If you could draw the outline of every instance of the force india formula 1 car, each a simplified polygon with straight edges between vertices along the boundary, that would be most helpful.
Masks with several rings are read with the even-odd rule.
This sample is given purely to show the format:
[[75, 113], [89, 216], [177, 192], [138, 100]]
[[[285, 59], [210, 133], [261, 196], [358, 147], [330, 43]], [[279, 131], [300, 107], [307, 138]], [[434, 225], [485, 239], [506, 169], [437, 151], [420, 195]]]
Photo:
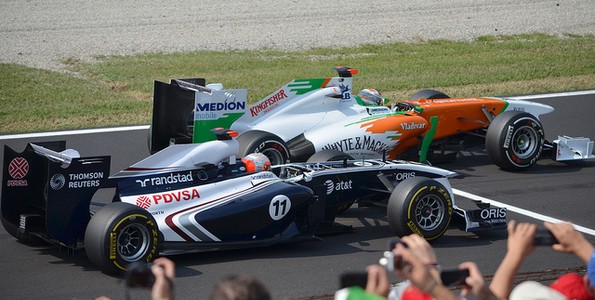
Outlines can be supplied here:
[[265, 153], [274, 165], [289, 161], [304, 161], [317, 152], [327, 149], [333, 149], [347, 154], [354, 158], [378, 158], [419, 160], [424, 163], [429, 158], [437, 160], [452, 159], [462, 148], [483, 143], [490, 158], [500, 169], [521, 170], [531, 167], [539, 158], [550, 158], [557, 161], [588, 159], [593, 158], [593, 143], [590, 139], [561, 136], [552, 142], [546, 141], [539, 116], [553, 111], [553, 107], [528, 101], [493, 98], [450, 98], [443, 93], [431, 90], [420, 91], [407, 100], [399, 101], [392, 105], [366, 106], [360, 97], [354, 95], [352, 77], [357, 71], [351, 68], [337, 67], [338, 77], [294, 80], [250, 107], [246, 103], [247, 90], [222, 90], [222, 84], [205, 85], [205, 79], [176, 79], [168, 83], [154, 82], [154, 110], [150, 138], [150, 151], [157, 151], [172, 143], [202, 142], [211, 138], [208, 131], [216, 127], [230, 128], [239, 133], [240, 155], [256, 152]]
[[17, 152], [5, 145], [1, 206], [1, 221], [7, 232], [22, 241], [40, 239], [61, 245], [73, 251], [84, 246], [87, 256], [100, 270], [110, 273], [122, 272], [133, 261], [150, 261], [158, 255], [264, 246], [276, 243], [314, 238], [318, 232], [328, 232], [335, 228], [346, 229], [334, 223], [336, 214], [346, 209], [354, 202], [386, 206], [388, 223], [395, 234], [400, 236], [414, 232], [430, 240], [440, 237], [455, 218], [468, 231], [503, 229], [506, 225], [506, 209], [490, 207], [485, 203], [474, 202], [464, 209], [455, 201], [449, 179], [457, 173], [418, 163], [374, 159], [294, 163], [274, 166], [271, 170], [248, 172], [244, 161], [236, 158], [240, 144], [229, 136], [234, 132], [218, 132], [219, 139], [210, 142], [172, 145], [109, 177], [110, 156], [80, 157], [78, 151], [65, 148], [65, 142], [29, 143], [23, 152]]

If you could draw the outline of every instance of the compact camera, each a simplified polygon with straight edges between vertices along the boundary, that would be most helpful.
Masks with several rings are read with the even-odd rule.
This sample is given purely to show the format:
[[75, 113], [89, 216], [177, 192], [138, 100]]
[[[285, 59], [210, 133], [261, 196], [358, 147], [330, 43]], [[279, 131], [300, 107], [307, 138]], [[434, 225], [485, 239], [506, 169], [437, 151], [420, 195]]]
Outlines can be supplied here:
[[125, 276], [125, 280], [126, 286], [130, 287], [134, 287], [151, 288], [155, 282], [155, 278], [152, 272], [151, 268], [152, 264], [145, 263], [141, 262], [132, 262], [128, 267]]

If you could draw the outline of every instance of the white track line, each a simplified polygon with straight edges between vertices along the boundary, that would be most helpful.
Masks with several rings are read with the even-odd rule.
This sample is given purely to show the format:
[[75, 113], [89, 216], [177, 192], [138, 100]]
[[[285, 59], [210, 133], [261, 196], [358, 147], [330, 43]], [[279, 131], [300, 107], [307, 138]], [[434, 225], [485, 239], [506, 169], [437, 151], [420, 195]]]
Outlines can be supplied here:
[[[470, 199], [483, 202], [498, 207], [506, 208], [507, 210], [527, 216], [536, 219], [552, 223], [558, 223], [564, 221], [558, 219], [547, 216], [540, 214], [524, 209], [503, 203], [490, 199], [476, 195], [453, 188], [454, 194], [460, 196]], [[595, 236], [595, 230], [574, 224], [573, 224], [576, 230], [589, 235]]]
[[126, 131], [147, 130], [149, 129], [150, 125], [140, 125], [138, 126], [116, 127], [105, 128], [89, 129], [76, 130], [60, 131], [44, 132], [38, 133], [31, 133], [8, 135], [0, 135], [0, 140], [18, 139], [37, 138], [41, 137], [62, 136], [69, 135], [86, 134], [105, 133]]

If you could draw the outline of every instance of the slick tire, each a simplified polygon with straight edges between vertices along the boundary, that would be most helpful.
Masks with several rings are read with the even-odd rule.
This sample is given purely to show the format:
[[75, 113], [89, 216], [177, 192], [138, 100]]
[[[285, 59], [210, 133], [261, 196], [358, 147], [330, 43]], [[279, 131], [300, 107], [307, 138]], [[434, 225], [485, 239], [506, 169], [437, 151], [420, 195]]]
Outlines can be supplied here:
[[525, 170], [532, 166], [539, 158], [543, 149], [543, 145], [545, 141], [545, 134], [541, 123], [535, 116], [525, 112], [511, 111], [506, 111], [497, 116], [493, 120], [488, 128], [486, 136], [485, 145], [488, 154], [493, 163], [504, 170], [516, 171]]
[[400, 237], [414, 233], [419, 235], [429, 241], [434, 240], [442, 236], [449, 226], [452, 216], [452, 200], [448, 191], [444, 186], [437, 181], [429, 178], [421, 177], [414, 177], [405, 180], [398, 184], [392, 192], [388, 202], [387, 211], [388, 222], [393, 233]]
[[248, 131], [238, 136], [237, 140], [239, 143], [239, 156], [243, 157], [251, 153], [262, 153], [268, 157], [272, 165], [277, 165], [284, 164], [288, 161], [290, 156], [289, 149], [284, 141], [280, 138], [272, 133], [254, 130], [252, 131]]
[[450, 97], [442, 92], [434, 90], [422, 90], [415, 93], [411, 96], [410, 96], [409, 100], [430, 99], [439, 99], [450, 98]]
[[350, 160], [354, 159], [349, 155], [343, 152], [337, 150], [331, 149], [326, 149], [328, 150], [324, 150], [317, 152], [310, 157], [307, 161], [308, 163], [316, 162], [340, 161], [345, 159]]
[[90, 220], [85, 233], [85, 250], [88, 257], [95, 266], [102, 271], [109, 274], [120, 274], [126, 270], [128, 265], [133, 262], [150, 262], [158, 255], [159, 232], [158, 227], [152, 215], [142, 208], [124, 202], [115, 202], [107, 205], [98, 211]]

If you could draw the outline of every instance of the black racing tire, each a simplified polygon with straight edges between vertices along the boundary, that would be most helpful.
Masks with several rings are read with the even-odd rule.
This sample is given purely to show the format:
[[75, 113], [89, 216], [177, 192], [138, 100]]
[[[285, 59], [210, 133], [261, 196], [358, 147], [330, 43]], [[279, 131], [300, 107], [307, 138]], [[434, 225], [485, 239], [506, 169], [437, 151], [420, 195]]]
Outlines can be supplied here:
[[411, 96], [410, 96], [409, 100], [430, 99], [439, 99], [450, 98], [449, 96], [442, 92], [434, 90], [428, 90], [430, 89], [426, 90], [422, 90], [415, 93]]
[[338, 150], [332, 149], [327, 149], [315, 153], [306, 161], [310, 163], [315, 162], [340, 161], [345, 160], [343, 159], [352, 160], [354, 159], [349, 155], [345, 153]]
[[400, 237], [415, 233], [429, 241], [437, 239], [444, 234], [450, 224], [452, 216], [452, 200], [448, 190], [440, 183], [433, 179], [422, 177], [414, 177], [405, 180], [398, 184], [392, 192], [388, 202], [387, 211], [388, 222], [393, 233]]
[[541, 154], [545, 140], [545, 134], [541, 122], [533, 115], [525, 112], [511, 111], [507, 111], [496, 116], [489, 126], [486, 135], [485, 146], [488, 154], [493, 163], [504, 170], [516, 171], [525, 170], [532, 166], [539, 158]]
[[239, 143], [239, 156], [243, 157], [251, 153], [262, 153], [267, 156], [271, 163], [271, 165], [277, 165], [284, 164], [289, 160], [290, 156], [289, 149], [284, 141], [274, 134], [267, 132], [255, 130], [251, 131], [247, 131], [236, 138]]
[[103, 272], [111, 274], [120, 274], [126, 270], [128, 265], [133, 262], [150, 262], [158, 255], [159, 231], [156, 222], [150, 213], [139, 207], [124, 202], [115, 202], [107, 205], [98, 211], [90, 220], [85, 233], [85, 251], [91, 262]]

